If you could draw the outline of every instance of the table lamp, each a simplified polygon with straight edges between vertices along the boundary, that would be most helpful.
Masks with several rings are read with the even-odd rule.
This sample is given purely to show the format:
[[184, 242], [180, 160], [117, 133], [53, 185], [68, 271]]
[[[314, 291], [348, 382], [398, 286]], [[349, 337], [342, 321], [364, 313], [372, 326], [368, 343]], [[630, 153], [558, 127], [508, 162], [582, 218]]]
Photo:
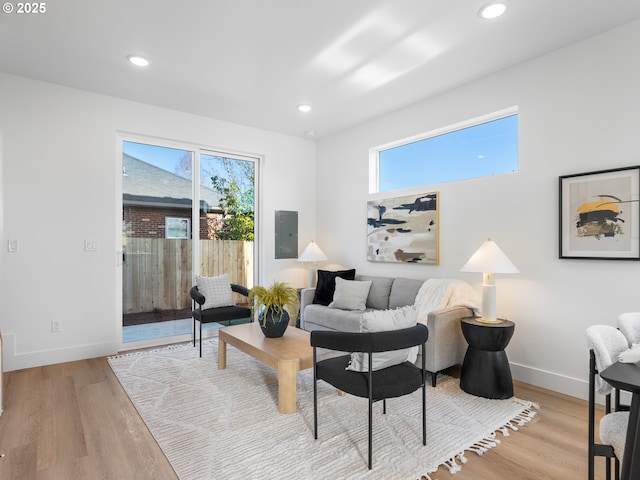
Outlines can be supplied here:
[[306, 247], [303, 252], [299, 255], [298, 260], [300, 262], [308, 262], [308, 288], [312, 288], [314, 279], [314, 273], [317, 267], [317, 262], [329, 260], [326, 256], [313, 240]]
[[502, 321], [496, 318], [496, 290], [494, 274], [499, 273], [518, 273], [520, 272], [491, 238], [487, 239], [460, 270], [464, 272], [470, 272], [483, 273], [482, 296], [482, 318], [477, 320], [486, 323], [499, 323]]

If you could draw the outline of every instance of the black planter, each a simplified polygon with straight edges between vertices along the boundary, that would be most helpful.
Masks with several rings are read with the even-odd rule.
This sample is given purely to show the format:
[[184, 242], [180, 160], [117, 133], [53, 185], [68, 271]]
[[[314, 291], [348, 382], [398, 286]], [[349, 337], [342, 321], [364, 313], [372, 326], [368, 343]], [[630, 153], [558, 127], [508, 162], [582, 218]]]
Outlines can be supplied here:
[[290, 317], [287, 311], [283, 311], [282, 313], [274, 311], [273, 308], [260, 313], [258, 319], [261, 328], [264, 335], [269, 338], [277, 338], [283, 336], [289, 323]]

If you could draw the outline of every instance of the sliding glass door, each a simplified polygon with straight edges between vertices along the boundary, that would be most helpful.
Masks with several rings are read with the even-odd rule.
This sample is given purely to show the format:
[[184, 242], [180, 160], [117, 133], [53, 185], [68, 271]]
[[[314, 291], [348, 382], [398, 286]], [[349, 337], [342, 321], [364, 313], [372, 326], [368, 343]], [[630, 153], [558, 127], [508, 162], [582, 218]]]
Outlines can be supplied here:
[[[197, 149], [184, 149], [134, 141], [122, 141], [122, 322], [123, 342], [147, 341], [156, 338], [190, 335], [192, 330], [190, 289], [196, 275], [212, 276], [228, 272], [232, 282], [252, 288], [255, 268], [254, 230], [256, 159]], [[236, 302], [247, 301], [238, 295]]]

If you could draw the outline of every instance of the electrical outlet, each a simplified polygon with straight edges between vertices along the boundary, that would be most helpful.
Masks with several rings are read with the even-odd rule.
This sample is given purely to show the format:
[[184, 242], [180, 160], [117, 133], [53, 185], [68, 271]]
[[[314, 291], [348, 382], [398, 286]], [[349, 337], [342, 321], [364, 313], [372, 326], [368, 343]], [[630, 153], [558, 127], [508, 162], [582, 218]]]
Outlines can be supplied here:
[[98, 250], [98, 240], [88, 239], [84, 241], [84, 248], [85, 252], [97, 252]]
[[54, 333], [60, 333], [62, 328], [61, 320], [52, 320], [51, 323], [51, 332]]

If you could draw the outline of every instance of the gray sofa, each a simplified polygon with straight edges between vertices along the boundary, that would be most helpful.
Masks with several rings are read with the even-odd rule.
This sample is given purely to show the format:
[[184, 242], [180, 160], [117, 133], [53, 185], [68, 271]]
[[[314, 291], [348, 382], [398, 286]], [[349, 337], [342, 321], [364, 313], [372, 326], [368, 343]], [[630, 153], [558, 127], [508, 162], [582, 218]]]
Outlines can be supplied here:
[[[461, 331], [460, 318], [473, 316], [473, 311], [466, 307], [458, 306], [429, 312], [427, 323], [429, 333], [426, 356], [426, 369], [431, 373], [432, 383], [435, 387], [437, 373], [454, 365], [462, 363], [467, 345]], [[360, 320], [364, 311], [347, 311], [313, 303], [315, 288], [302, 289], [300, 308], [300, 327], [308, 331], [323, 330], [358, 332], [360, 327]], [[355, 280], [362, 281], [372, 281], [366, 303], [366, 310], [378, 310], [393, 309], [414, 304], [416, 296], [424, 281], [414, 279], [356, 275]]]

